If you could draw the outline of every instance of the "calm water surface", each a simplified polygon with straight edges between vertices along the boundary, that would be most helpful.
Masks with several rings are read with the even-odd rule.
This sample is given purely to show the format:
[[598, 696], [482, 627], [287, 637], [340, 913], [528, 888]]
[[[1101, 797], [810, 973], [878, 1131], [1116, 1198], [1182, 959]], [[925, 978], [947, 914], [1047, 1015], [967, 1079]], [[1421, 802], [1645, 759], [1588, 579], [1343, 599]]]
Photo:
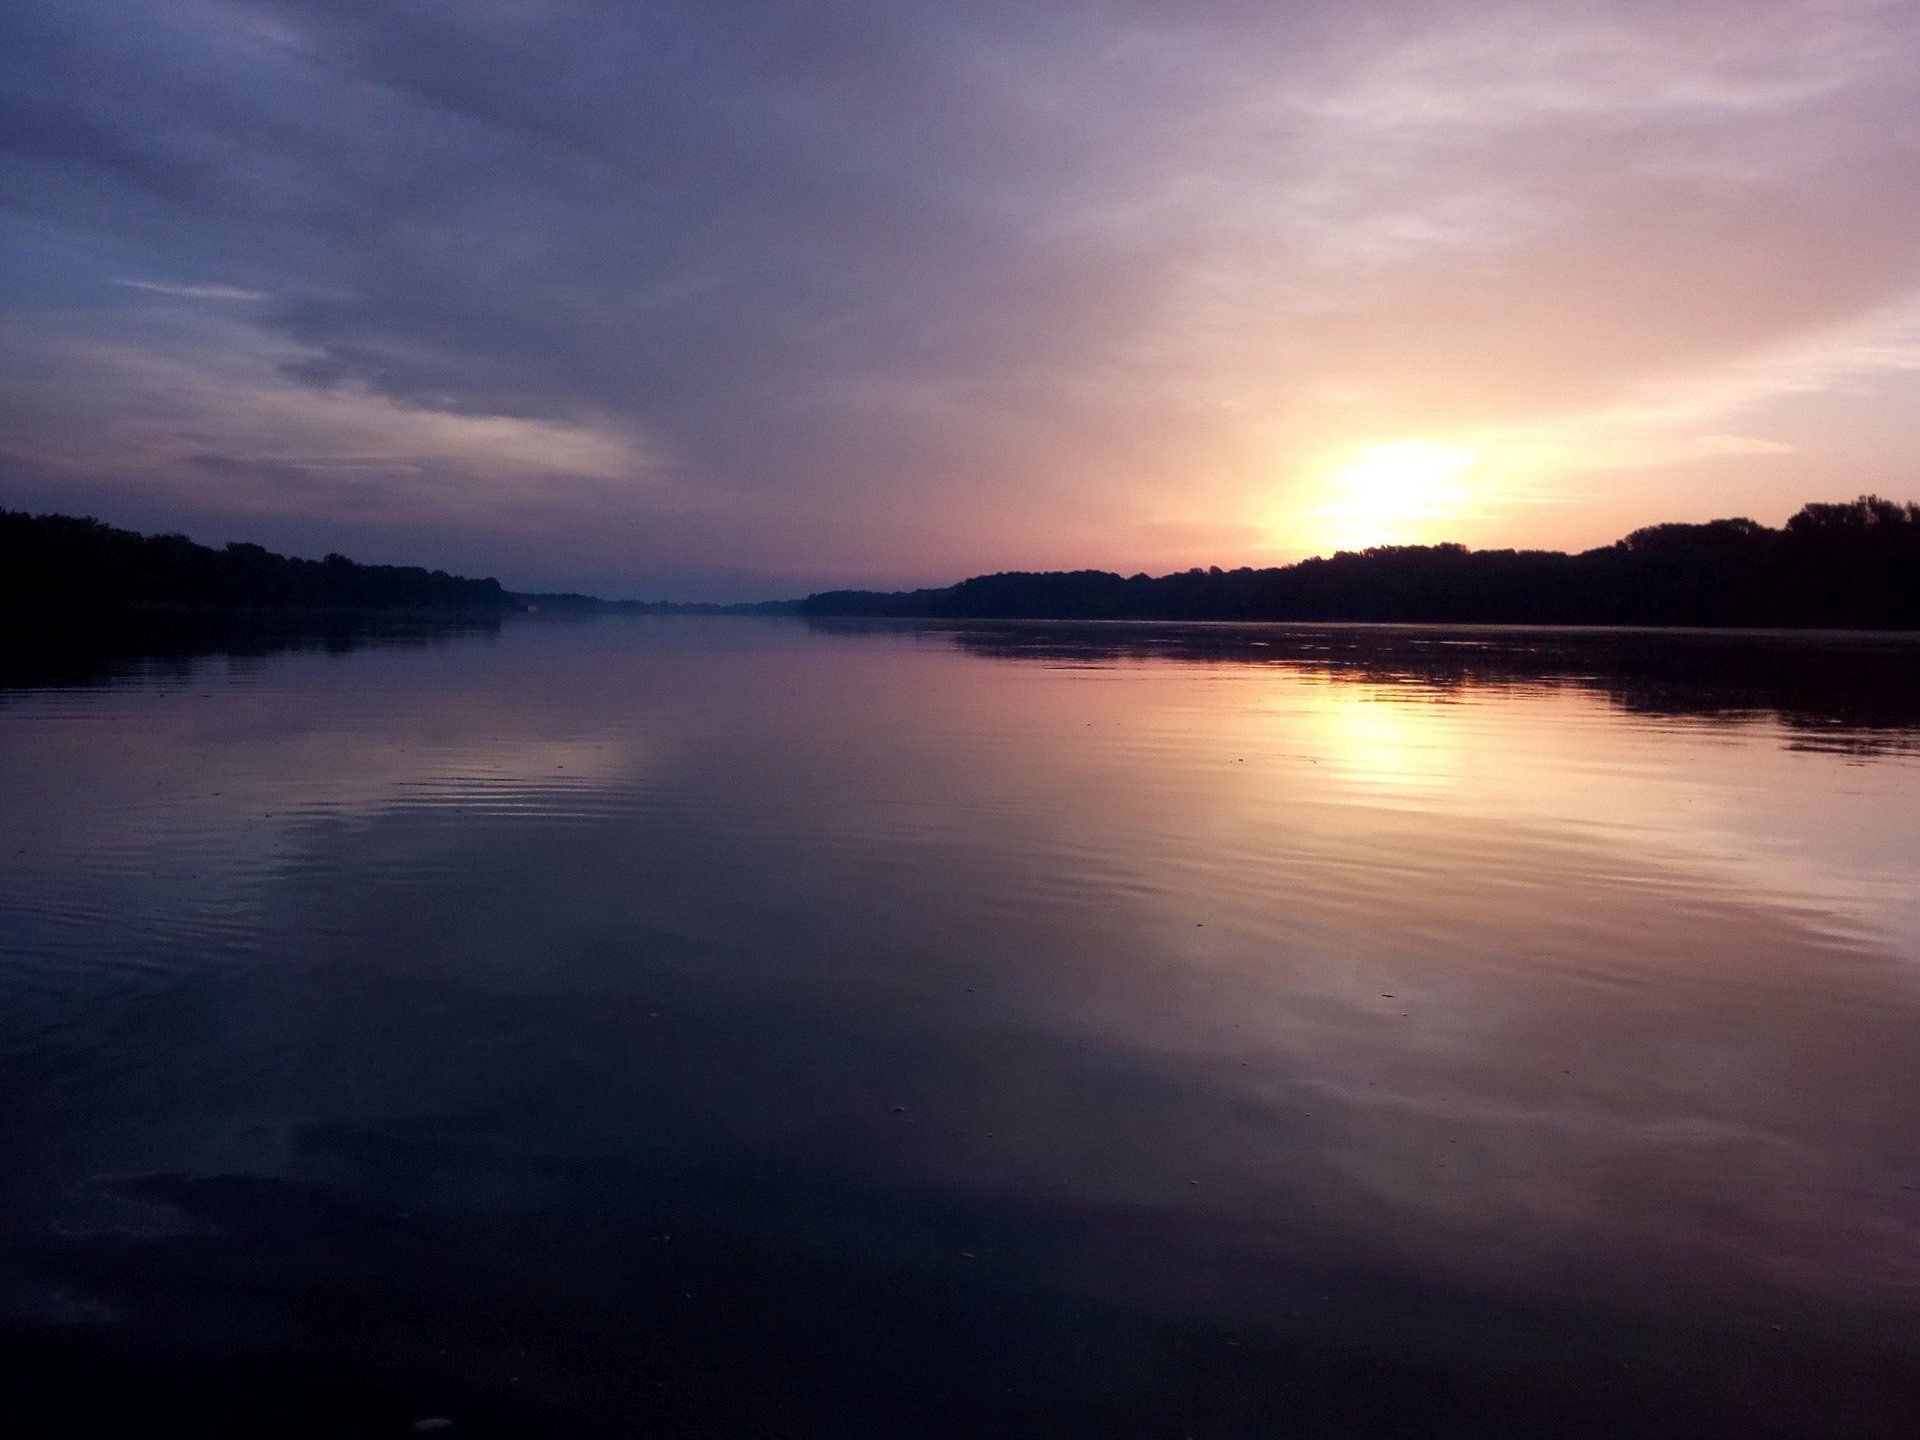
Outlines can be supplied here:
[[608, 620], [195, 654], [12, 665], [0, 716], [0, 1389], [29, 1434], [145, 1433], [163, 1416], [202, 1434], [399, 1436], [438, 1416], [459, 1436], [1915, 1436], [1920, 1412], [1920, 645], [1899, 640], [1248, 627], [809, 628], [793, 622]]

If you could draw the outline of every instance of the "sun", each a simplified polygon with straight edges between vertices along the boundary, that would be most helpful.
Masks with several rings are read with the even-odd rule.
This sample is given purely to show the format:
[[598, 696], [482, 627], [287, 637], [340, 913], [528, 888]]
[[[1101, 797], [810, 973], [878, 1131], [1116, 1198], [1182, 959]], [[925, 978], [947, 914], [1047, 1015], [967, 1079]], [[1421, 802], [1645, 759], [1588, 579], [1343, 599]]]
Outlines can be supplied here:
[[1403, 439], [1365, 444], [1347, 452], [1321, 475], [1325, 502], [1314, 512], [1323, 543], [1337, 549], [1356, 549], [1374, 545], [1412, 543], [1447, 537], [1435, 533], [1438, 524], [1461, 517], [1469, 499], [1472, 477], [1482, 458], [1475, 446], [1429, 440]]

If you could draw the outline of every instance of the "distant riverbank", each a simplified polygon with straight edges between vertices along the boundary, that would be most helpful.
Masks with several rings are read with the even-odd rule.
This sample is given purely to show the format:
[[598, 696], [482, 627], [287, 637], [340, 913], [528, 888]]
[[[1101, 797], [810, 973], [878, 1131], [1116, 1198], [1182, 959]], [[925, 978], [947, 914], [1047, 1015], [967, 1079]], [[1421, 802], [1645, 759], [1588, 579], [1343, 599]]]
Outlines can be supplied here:
[[606, 599], [583, 594], [511, 591], [498, 581], [409, 566], [363, 564], [333, 553], [318, 561], [279, 555], [249, 543], [210, 548], [180, 535], [147, 536], [86, 519], [0, 510], [0, 608], [328, 611], [487, 614], [534, 612], [678, 615], [798, 615], [813, 618], [1138, 620], [1920, 629], [1920, 505], [1864, 496], [1846, 503], [1806, 505], [1778, 530], [1742, 518], [1645, 527], [1608, 546], [1582, 552], [1475, 550], [1456, 544], [1379, 547], [1275, 567], [1197, 568], [1157, 577], [1100, 571], [1004, 572], [911, 591], [836, 590], [792, 600], [726, 604]]
[[1583, 552], [1472, 550], [1456, 544], [1381, 547], [1272, 568], [1197, 569], [1156, 577], [1095, 571], [1006, 573], [977, 577], [952, 586], [904, 592], [837, 591], [811, 596], [800, 607], [809, 616], [981, 619], [1104, 619], [1912, 629], [1920, 626], [1920, 506], [1863, 496], [1843, 504], [1809, 504], [1777, 530], [1743, 518], [1647, 527], [1605, 547]]

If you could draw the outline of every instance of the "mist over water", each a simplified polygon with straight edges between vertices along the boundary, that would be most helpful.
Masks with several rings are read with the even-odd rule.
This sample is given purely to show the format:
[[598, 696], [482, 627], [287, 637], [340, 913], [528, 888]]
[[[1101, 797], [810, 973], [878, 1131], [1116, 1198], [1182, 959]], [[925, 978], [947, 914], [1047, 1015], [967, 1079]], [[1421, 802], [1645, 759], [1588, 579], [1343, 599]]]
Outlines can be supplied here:
[[1876, 636], [1151, 625], [900, 626], [624, 619], [398, 633], [178, 638], [50, 667], [15, 649], [0, 679], [0, 1379], [58, 1434], [167, 1413], [213, 1433], [397, 1435], [440, 1415], [461, 1435], [1909, 1436], [1920, 1397], [1920, 640]]

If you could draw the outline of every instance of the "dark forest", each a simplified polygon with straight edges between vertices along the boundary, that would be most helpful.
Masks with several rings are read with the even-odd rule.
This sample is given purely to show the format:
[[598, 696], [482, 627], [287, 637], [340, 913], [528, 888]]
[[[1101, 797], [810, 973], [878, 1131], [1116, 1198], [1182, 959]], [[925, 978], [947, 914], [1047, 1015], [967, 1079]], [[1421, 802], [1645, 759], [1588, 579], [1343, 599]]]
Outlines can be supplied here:
[[943, 587], [901, 592], [843, 590], [813, 594], [804, 600], [735, 606], [689, 605], [512, 592], [499, 583], [415, 567], [360, 564], [337, 554], [317, 560], [281, 556], [249, 543], [210, 548], [180, 535], [147, 536], [86, 519], [0, 510], [0, 605], [105, 608], [128, 606], [502, 611], [523, 608], [650, 613], [796, 613], [814, 617], [998, 619], [1305, 621], [1836, 627], [1909, 629], [1920, 626], [1920, 505], [1864, 496], [1851, 502], [1806, 505], [1778, 530], [1744, 518], [1645, 527], [1608, 546], [1573, 554], [1540, 550], [1474, 550], [1458, 544], [1380, 547], [1271, 568], [1195, 569], [1157, 577], [1097, 571], [997, 573]]

